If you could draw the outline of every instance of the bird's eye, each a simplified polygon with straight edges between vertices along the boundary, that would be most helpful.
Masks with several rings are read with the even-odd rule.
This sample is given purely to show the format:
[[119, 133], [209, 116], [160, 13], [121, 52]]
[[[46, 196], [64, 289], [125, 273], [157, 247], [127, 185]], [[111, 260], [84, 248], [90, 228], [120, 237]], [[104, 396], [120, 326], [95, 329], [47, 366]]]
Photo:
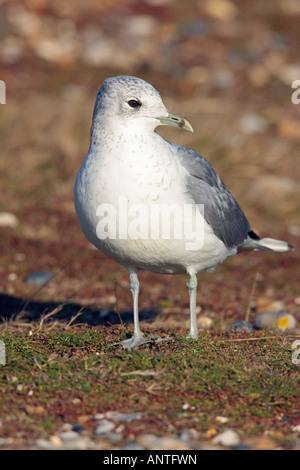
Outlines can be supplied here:
[[141, 107], [141, 102], [137, 100], [132, 99], [128, 101], [128, 105], [132, 108], [137, 108]]

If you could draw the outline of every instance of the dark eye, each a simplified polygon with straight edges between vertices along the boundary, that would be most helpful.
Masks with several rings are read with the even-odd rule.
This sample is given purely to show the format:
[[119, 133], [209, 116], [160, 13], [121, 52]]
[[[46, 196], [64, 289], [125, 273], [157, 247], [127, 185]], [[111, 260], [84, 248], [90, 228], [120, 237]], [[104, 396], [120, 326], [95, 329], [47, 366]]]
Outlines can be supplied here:
[[128, 103], [131, 108], [139, 108], [141, 106], [141, 102], [137, 100], [131, 99], [133, 100], [129, 100]]

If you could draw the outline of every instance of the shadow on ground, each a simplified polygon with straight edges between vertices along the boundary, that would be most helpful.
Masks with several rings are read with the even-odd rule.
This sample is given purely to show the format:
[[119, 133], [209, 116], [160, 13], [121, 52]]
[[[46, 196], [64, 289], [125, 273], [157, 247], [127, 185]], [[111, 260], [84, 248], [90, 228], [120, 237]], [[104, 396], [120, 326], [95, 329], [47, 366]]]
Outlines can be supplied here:
[[[120, 313], [112, 310], [102, 309], [97, 309], [75, 303], [70, 303], [42, 301], [27, 300], [2, 293], [0, 293], [0, 313], [1, 311], [0, 323], [13, 321], [32, 322], [44, 320], [56, 320], [74, 324], [99, 325], [107, 325], [128, 324], [133, 323], [133, 313], [129, 310]], [[140, 320], [153, 320], [158, 315], [159, 311], [153, 309], [139, 311]]]

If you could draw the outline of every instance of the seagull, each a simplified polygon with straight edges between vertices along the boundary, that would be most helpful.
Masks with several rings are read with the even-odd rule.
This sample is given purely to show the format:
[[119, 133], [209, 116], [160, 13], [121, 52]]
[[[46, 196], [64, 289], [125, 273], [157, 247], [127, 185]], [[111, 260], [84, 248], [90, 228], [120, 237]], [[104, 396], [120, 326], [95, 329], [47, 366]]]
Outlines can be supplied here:
[[187, 338], [198, 339], [196, 312], [197, 273], [206, 270], [212, 270], [228, 257], [244, 251], [257, 250], [271, 252], [289, 252], [293, 247], [286, 242], [269, 238], [261, 238], [252, 230], [248, 221], [237, 202], [209, 162], [196, 151], [163, 139], [155, 130], [157, 126], [164, 125], [173, 126], [193, 132], [192, 126], [187, 120], [168, 111], [163, 102], [159, 93], [152, 85], [137, 77], [122, 75], [105, 79], [97, 95], [92, 122], [89, 149], [76, 178], [74, 192], [75, 208], [81, 229], [88, 240], [106, 255], [127, 268], [130, 278], [130, 288], [133, 299], [134, 332], [131, 338], [114, 344], [121, 344], [124, 349], [130, 350], [148, 341], [140, 330], [138, 306], [139, 286], [138, 274], [141, 269], [161, 274], [178, 274], [186, 273], [189, 277], [187, 284], [190, 302], [190, 330]]

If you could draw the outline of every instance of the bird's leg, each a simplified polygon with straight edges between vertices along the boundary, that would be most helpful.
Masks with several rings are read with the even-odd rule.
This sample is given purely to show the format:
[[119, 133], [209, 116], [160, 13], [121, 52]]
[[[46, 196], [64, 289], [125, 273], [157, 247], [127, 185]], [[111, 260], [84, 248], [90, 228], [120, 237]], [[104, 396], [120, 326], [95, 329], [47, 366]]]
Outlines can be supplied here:
[[196, 319], [196, 305], [197, 283], [197, 278], [195, 274], [191, 274], [190, 277], [189, 281], [187, 282], [187, 286], [189, 291], [190, 301], [190, 330], [189, 334], [186, 338], [198, 339], [198, 331]]
[[136, 347], [146, 343], [156, 342], [164, 341], [173, 339], [170, 337], [160, 338], [155, 335], [149, 335], [147, 339], [145, 339], [140, 329], [139, 324], [138, 298], [139, 292], [139, 282], [137, 273], [134, 271], [130, 271], [130, 289], [132, 293], [133, 299], [133, 308], [134, 328], [134, 332], [133, 336], [129, 339], [112, 344], [109, 346], [113, 346], [121, 344], [125, 350], [130, 350]]
[[139, 285], [138, 274], [134, 271], [130, 271], [130, 289], [132, 293], [133, 299], [133, 307], [134, 329], [134, 334], [130, 339], [115, 343], [110, 346], [114, 346], [120, 344], [121, 344], [125, 350], [130, 350], [137, 346], [138, 346], [147, 342], [144, 338], [139, 326], [139, 316], [138, 305]]
[[131, 272], [130, 275], [130, 289], [132, 293], [133, 299], [133, 306], [134, 328], [134, 333], [133, 338], [139, 339], [143, 339], [143, 335], [141, 332], [139, 325], [139, 314], [138, 305], [139, 287], [139, 283], [138, 276], [136, 272]]

